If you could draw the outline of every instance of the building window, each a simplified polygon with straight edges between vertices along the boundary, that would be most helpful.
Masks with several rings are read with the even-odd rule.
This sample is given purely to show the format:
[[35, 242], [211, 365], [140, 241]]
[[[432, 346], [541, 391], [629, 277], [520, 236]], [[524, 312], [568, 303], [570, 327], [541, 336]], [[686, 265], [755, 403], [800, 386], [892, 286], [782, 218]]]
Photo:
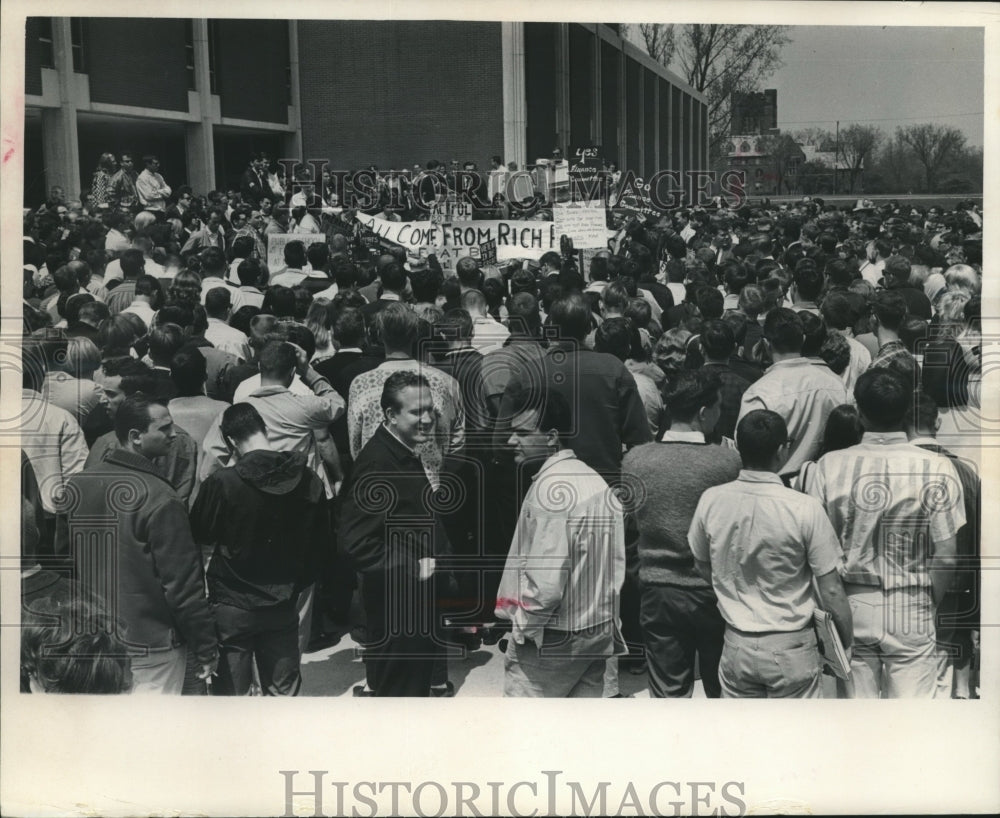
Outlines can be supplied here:
[[38, 41], [40, 48], [40, 65], [44, 68], [54, 68], [53, 33], [52, 18], [46, 17], [38, 18]]
[[193, 21], [188, 18], [185, 22], [185, 66], [188, 90], [197, 90], [195, 63], [195, 49], [194, 40]]
[[218, 44], [219, 40], [218, 21], [209, 19], [208, 22], [208, 60], [210, 93], [214, 94], [218, 94], [218, 74], [217, 70], [218, 58]]
[[70, 19], [73, 71], [76, 73], [86, 73], [86, 58], [84, 46], [85, 40], [85, 28], [86, 22], [85, 18], [75, 17]]

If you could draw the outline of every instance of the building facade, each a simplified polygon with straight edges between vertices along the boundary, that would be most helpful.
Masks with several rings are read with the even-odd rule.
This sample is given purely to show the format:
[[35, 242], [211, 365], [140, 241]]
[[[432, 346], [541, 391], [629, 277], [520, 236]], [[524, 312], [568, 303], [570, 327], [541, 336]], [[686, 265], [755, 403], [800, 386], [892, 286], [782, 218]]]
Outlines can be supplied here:
[[28, 18], [26, 29], [25, 92], [25, 203], [39, 203], [50, 186], [61, 185], [72, 199], [88, 187], [101, 152], [157, 153], [168, 184], [189, 183], [197, 192], [237, 185], [251, 152], [266, 151], [273, 156], [328, 160], [335, 169], [410, 168], [431, 159], [473, 161], [484, 170], [494, 154], [523, 168], [561, 148], [570, 161], [577, 147], [599, 146], [604, 159], [647, 179], [657, 170], [705, 169], [708, 159], [707, 106], [703, 97], [625, 39], [615, 24], [500, 22], [84, 18]]

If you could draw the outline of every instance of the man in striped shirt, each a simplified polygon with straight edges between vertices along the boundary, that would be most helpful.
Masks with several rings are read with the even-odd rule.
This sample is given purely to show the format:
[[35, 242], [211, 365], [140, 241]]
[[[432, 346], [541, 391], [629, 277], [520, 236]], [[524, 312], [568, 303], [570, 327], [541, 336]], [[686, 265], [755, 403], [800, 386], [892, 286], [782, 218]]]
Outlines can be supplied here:
[[843, 559], [841, 571], [854, 619], [855, 648], [852, 664], [855, 693], [858, 698], [929, 698], [935, 695], [938, 662], [935, 645], [935, 612], [952, 581], [956, 554], [956, 533], [966, 522], [962, 487], [954, 468], [947, 458], [909, 443], [905, 430], [905, 415], [914, 399], [911, 382], [893, 369], [874, 368], [860, 375], [854, 392], [865, 431], [861, 444], [827, 454], [818, 462], [810, 492], [822, 503], [841, 540]]

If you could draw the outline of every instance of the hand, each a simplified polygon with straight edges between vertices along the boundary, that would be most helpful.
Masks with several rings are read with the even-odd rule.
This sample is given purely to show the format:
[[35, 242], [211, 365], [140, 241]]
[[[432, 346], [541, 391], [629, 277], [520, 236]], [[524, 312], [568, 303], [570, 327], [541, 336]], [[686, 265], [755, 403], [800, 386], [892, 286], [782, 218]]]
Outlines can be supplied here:
[[425, 558], [421, 558], [418, 562], [418, 576], [419, 580], [424, 581], [428, 580], [434, 573], [436, 562], [435, 558], [431, 557], [427, 557]]
[[202, 664], [197, 675], [198, 679], [205, 681], [209, 680], [210, 677], [216, 675], [218, 663], [218, 657], [217, 657], [207, 664]]
[[304, 349], [297, 345], [291, 342], [289, 342], [296, 352], [296, 373], [300, 378], [304, 376], [309, 368], [309, 363], [308, 356]]

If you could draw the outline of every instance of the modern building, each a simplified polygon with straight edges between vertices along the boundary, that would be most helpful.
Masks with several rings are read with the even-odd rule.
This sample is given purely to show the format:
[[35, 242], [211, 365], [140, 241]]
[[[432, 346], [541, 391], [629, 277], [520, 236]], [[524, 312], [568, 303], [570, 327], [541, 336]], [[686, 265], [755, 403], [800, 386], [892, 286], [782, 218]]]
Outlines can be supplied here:
[[605, 159], [648, 179], [657, 169], [704, 169], [709, 158], [706, 99], [623, 37], [617, 24], [500, 22], [85, 18], [29, 18], [26, 25], [25, 124], [25, 202], [38, 203], [51, 185], [60, 184], [72, 198], [88, 187], [101, 152], [157, 153], [167, 183], [187, 182], [200, 191], [236, 185], [251, 153], [263, 150], [275, 156], [330, 160], [335, 169], [411, 168], [430, 159], [474, 161], [484, 170], [494, 154], [523, 168], [560, 147], [570, 160], [577, 148], [599, 146]]

